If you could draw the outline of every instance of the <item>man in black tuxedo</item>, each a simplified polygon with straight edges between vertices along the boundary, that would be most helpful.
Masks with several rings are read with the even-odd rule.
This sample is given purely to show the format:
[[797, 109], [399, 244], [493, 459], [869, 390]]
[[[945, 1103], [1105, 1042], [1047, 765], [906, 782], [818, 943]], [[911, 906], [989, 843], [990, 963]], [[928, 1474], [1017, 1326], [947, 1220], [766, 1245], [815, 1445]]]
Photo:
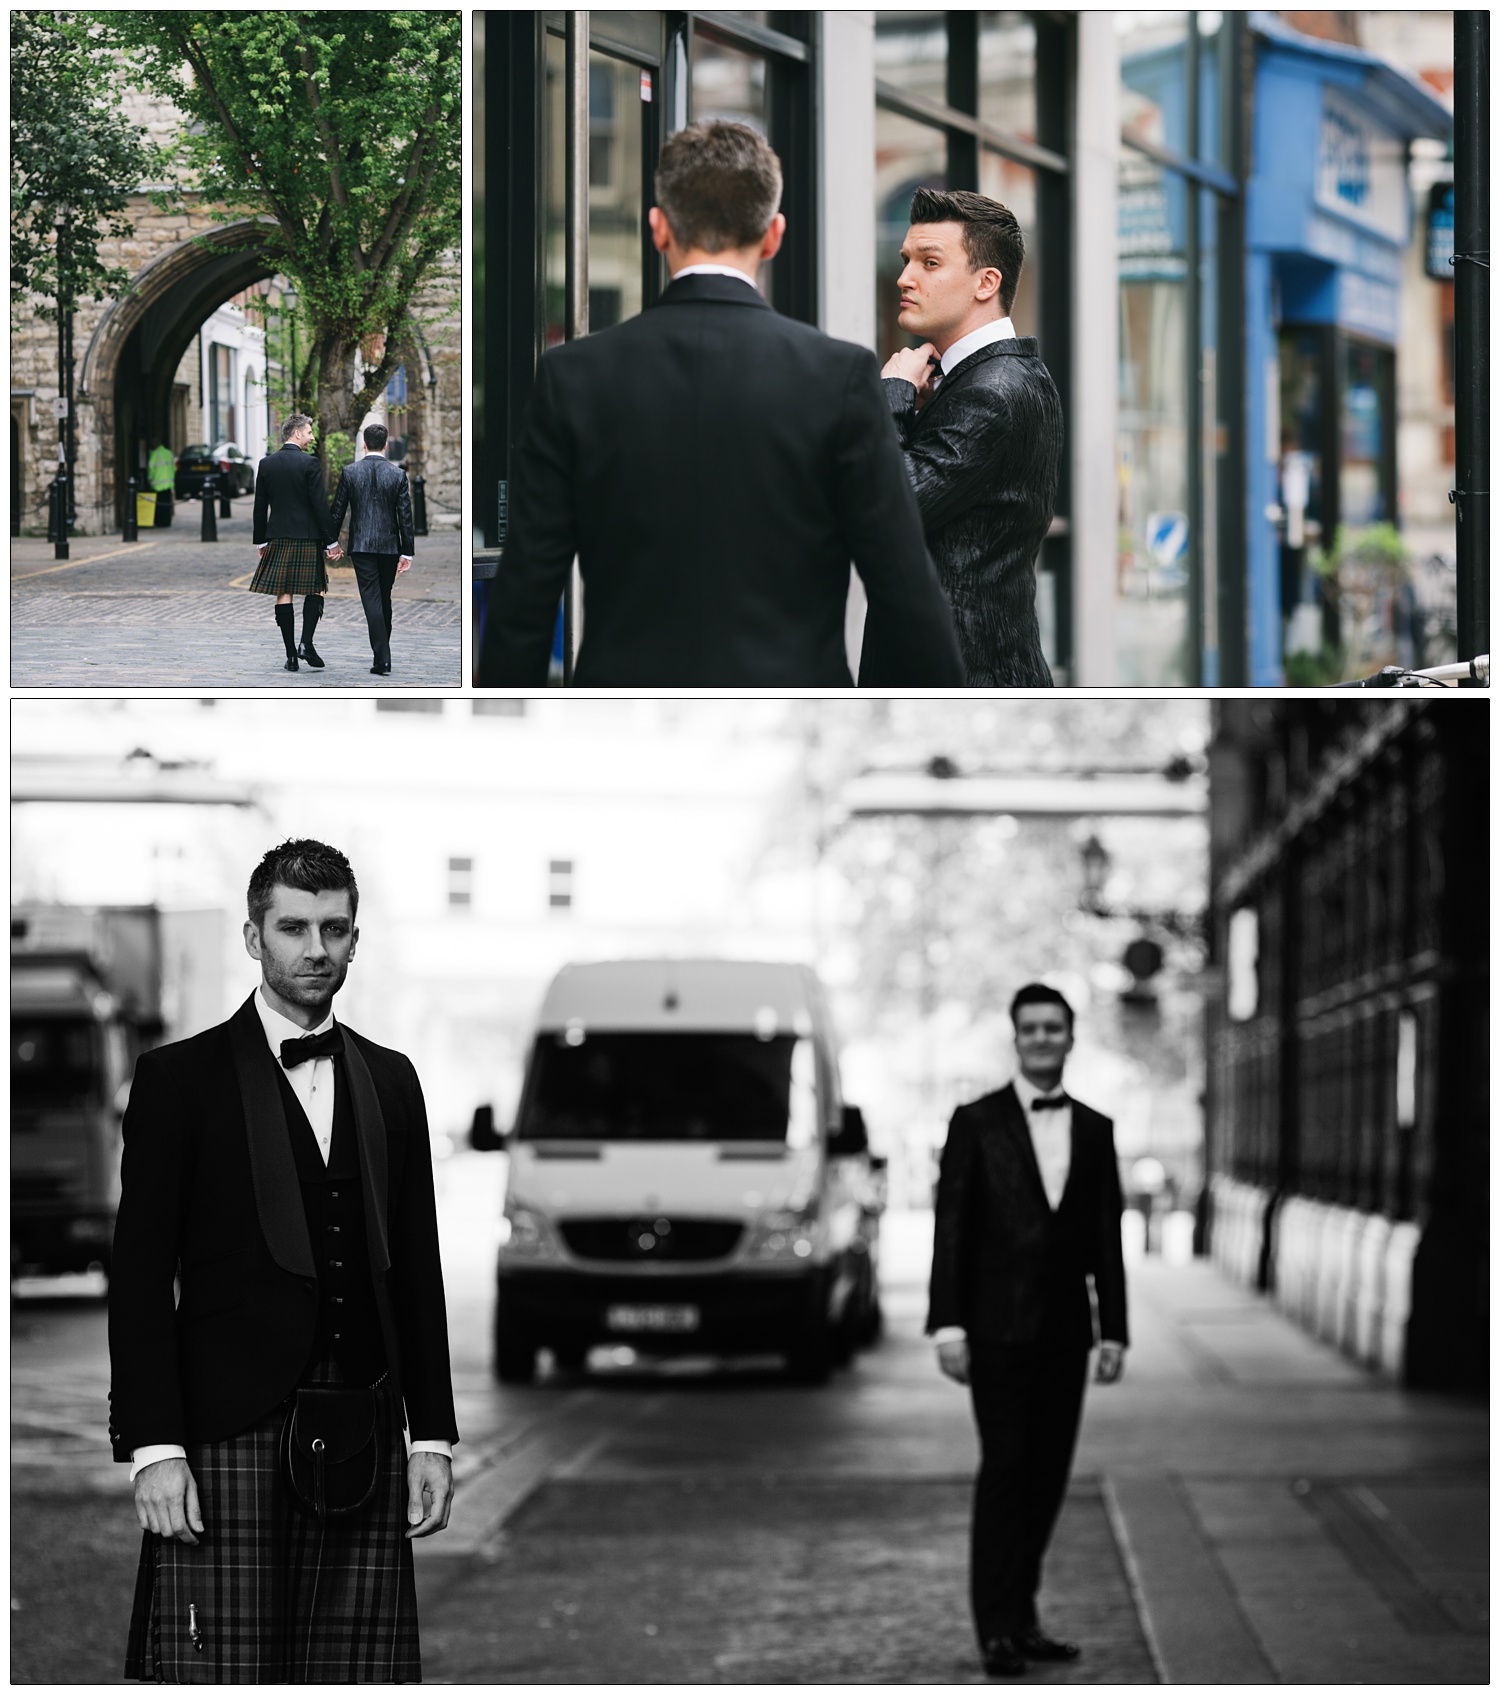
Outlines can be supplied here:
[[[110, 1293], [111, 1439], [116, 1460], [129, 1461], [144, 1536], [125, 1675], [168, 1681], [415, 1681], [421, 1675], [410, 1539], [439, 1532], [448, 1523], [455, 1424], [429, 1140], [421, 1089], [410, 1061], [334, 1022], [331, 1006], [355, 953], [358, 889], [348, 861], [335, 849], [303, 839], [270, 850], [249, 881], [245, 943], [263, 982], [227, 1023], [141, 1056], [127, 1109]], [[378, 1469], [371, 1502], [350, 1520], [310, 1518], [294, 1505], [277, 1456], [293, 1393], [307, 1385], [375, 1388]]]
[[[325, 666], [312, 641], [322, 611], [328, 582], [324, 558], [340, 558], [336, 525], [331, 525], [321, 466], [310, 450], [315, 430], [311, 417], [293, 412], [282, 425], [283, 446], [276, 454], [263, 457], [257, 469], [253, 510], [253, 539], [259, 550], [258, 564], [250, 585], [251, 592], [275, 594], [275, 619], [283, 636], [287, 671], [298, 671], [299, 653], [316, 670]], [[295, 595], [304, 595], [302, 643], [295, 643]]]
[[1118, 1381], [1128, 1337], [1120, 1222], [1122, 1203], [1110, 1121], [1061, 1091], [1064, 1062], [1073, 1044], [1073, 1011], [1060, 992], [1030, 983], [1016, 994], [1011, 1009], [1020, 1074], [1008, 1087], [956, 1109], [943, 1150], [937, 1192], [928, 1331], [935, 1338], [941, 1370], [971, 1390], [981, 1449], [972, 1524], [971, 1601], [983, 1662], [989, 1675], [1020, 1675], [1031, 1660], [1072, 1660], [1080, 1649], [1041, 1632], [1035, 1604], [1043, 1556], [1064, 1497], [1081, 1413], [1088, 1356], [1095, 1340], [1088, 1284], [1092, 1277], [1099, 1318], [1098, 1382]]
[[350, 521], [348, 550], [355, 570], [372, 649], [371, 674], [388, 675], [391, 670], [392, 589], [396, 576], [410, 568], [414, 551], [414, 530], [409, 485], [404, 471], [384, 456], [389, 431], [378, 422], [363, 429], [366, 455], [341, 473], [332, 506], [331, 523], [337, 535], [347, 510]]
[[[1024, 238], [1014, 214], [997, 202], [967, 190], [946, 193], [923, 188], [913, 198], [900, 278], [900, 327], [925, 339], [920, 347], [896, 352], [883, 369], [884, 386], [919, 505], [927, 541], [954, 613], [968, 687], [1051, 687], [1053, 680], [1043, 654], [1035, 608], [1035, 564], [1055, 508], [1063, 445], [1062, 402], [1033, 337], [1016, 337], [1010, 314], [1024, 258]], [[860, 684], [890, 682], [890, 644], [897, 635], [880, 610], [871, 607], [860, 671]]]
[[715, 120], [679, 130], [662, 149], [649, 225], [674, 279], [655, 307], [609, 330], [551, 350], [541, 360], [512, 466], [510, 521], [503, 564], [491, 588], [479, 683], [530, 688], [545, 683], [560, 595], [576, 555], [583, 582], [583, 636], [574, 680], [584, 686], [851, 687], [843, 637], [851, 560], [890, 628], [886, 671], [893, 684], [950, 685], [961, 681], [951, 619], [932, 567], [870, 353], [774, 313], [755, 286], [759, 266], [777, 253], [785, 230], [779, 161], [764, 139], [744, 125]]

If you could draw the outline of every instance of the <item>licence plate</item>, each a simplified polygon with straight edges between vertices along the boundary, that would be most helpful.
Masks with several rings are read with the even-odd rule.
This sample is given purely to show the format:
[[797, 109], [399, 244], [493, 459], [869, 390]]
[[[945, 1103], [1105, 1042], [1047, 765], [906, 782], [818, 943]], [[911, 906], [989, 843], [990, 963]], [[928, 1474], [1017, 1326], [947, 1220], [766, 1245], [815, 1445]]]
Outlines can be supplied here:
[[616, 1304], [606, 1308], [606, 1325], [611, 1331], [636, 1333], [653, 1332], [686, 1333], [696, 1331], [700, 1323], [700, 1310], [693, 1305], [639, 1304]]

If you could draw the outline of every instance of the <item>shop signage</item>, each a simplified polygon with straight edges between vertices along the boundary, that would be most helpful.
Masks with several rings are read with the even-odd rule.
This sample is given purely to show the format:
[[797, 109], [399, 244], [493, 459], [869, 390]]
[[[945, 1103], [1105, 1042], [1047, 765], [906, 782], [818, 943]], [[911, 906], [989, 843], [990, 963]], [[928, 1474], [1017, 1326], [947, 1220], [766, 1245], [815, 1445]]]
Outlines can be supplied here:
[[1451, 181], [1434, 184], [1430, 192], [1425, 235], [1425, 274], [1434, 280], [1450, 282], [1454, 279], [1454, 269], [1451, 262], [1455, 251], [1454, 238], [1454, 185]]
[[1317, 205], [1339, 213], [1399, 244], [1407, 239], [1407, 189], [1402, 141], [1379, 128], [1351, 101], [1332, 88], [1324, 89], [1314, 194]]

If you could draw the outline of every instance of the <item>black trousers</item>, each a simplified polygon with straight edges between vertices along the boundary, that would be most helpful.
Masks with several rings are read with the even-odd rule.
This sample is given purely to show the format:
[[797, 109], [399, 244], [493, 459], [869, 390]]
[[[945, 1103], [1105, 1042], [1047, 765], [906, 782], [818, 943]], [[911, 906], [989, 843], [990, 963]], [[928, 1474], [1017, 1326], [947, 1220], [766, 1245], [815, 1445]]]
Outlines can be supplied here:
[[395, 554], [352, 553], [351, 557], [366, 619], [373, 657], [377, 664], [389, 665], [391, 661], [389, 641], [392, 627], [392, 608], [391, 595], [400, 555]]
[[1043, 1557], [1065, 1495], [1083, 1403], [1088, 1353], [1076, 1346], [1054, 1347], [1044, 1343], [999, 1345], [970, 1342], [971, 1392], [981, 1448], [981, 1464], [975, 1487], [971, 1549], [971, 1602], [980, 1646], [998, 1636], [1021, 1634], [1037, 1626], [1036, 1599]]

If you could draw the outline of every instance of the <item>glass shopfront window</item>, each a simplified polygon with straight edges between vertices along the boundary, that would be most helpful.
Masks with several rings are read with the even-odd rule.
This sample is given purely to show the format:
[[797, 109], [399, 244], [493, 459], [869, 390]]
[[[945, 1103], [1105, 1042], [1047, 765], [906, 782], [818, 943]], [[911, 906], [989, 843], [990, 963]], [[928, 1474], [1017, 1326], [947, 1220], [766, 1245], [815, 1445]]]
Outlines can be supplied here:
[[984, 122], [1023, 139], [1034, 142], [1037, 132], [1036, 84], [1036, 26], [1029, 14], [1017, 12], [986, 12], [979, 15], [979, 116]]
[[769, 135], [770, 123], [766, 58], [699, 36], [694, 43], [692, 78], [692, 106], [694, 122], [718, 117], [744, 123], [764, 135]]
[[947, 97], [948, 37], [945, 13], [933, 11], [876, 11], [875, 72], [877, 79], [909, 93], [942, 103]]
[[1184, 85], [1184, 48], [1194, 21], [1192, 12], [1119, 12], [1114, 15], [1121, 63], [1121, 124], [1124, 137], [1187, 155], [1186, 92]]

